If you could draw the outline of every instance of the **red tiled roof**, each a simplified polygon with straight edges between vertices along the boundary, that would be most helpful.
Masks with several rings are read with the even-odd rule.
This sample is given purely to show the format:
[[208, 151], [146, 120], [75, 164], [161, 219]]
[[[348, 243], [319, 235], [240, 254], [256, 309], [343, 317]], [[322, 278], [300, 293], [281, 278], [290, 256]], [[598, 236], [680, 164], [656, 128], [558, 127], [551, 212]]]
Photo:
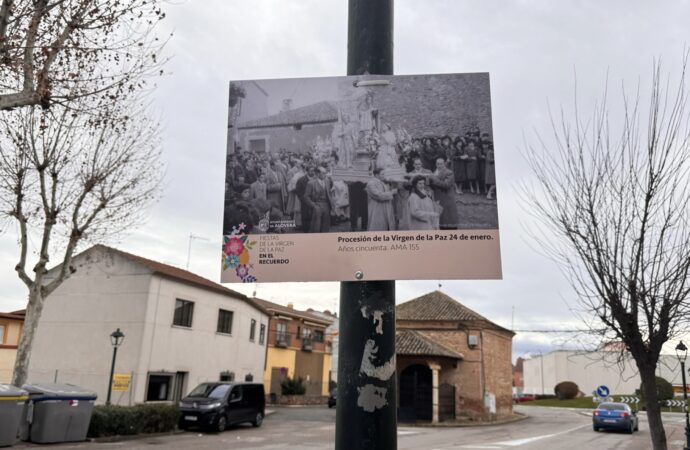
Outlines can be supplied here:
[[449, 296], [437, 290], [396, 306], [396, 320], [425, 321], [475, 321], [482, 322], [492, 327], [500, 330], [509, 331], [461, 304]]
[[421, 332], [409, 329], [396, 330], [395, 342], [397, 355], [416, 356], [439, 356], [457, 359], [464, 359], [463, 355], [447, 348], [435, 342], [426, 336]]
[[117, 249], [99, 244], [86, 251], [98, 248], [102, 249], [107, 252], [112, 252], [132, 261], [143, 265], [159, 275], [172, 279], [204, 288], [245, 301], [255, 308], [267, 314], [269, 313], [260, 305], [250, 299], [245, 295], [241, 293], [227, 288], [219, 284], [188, 271], [152, 260]]
[[323, 324], [324, 326], [328, 326], [333, 322], [328, 320], [323, 317], [304, 311], [297, 310], [265, 300], [257, 298], [253, 298], [253, 300], [263, 307], [265, 309], [273, 312], [279, 315], [283, 315], [297, 317]]

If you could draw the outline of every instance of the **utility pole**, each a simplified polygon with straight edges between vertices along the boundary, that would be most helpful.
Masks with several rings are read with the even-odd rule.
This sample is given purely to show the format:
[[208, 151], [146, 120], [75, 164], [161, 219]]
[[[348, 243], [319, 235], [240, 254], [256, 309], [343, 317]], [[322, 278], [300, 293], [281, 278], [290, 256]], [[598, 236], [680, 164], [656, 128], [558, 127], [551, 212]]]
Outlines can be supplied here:
[[[336, 450], [397, 450], [397, 388], [395, 362], [395, 281], [341, 281], [338, 383], [336, 426]], [[349, 0], [348, 29], [348, 75], [393, 75], [393, 0]], [[357, 279], [366, 279], [366, 274], [359, 273]]]

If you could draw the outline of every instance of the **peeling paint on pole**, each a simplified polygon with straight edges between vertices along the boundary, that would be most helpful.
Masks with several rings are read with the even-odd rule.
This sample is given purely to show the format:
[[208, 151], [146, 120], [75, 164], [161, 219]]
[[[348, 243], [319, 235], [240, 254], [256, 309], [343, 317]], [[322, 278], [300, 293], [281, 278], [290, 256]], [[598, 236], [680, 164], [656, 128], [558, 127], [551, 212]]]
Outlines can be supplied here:
[[387, 389], [376, 386], [371, 384], [367, 384], [361, 388], [358, 388], [359, 394], [357, 405], [365, 411], [368, 412], [372, 412], [387, 405], [386, 397]]
[[368, 376], [384, 381], [388, 380], [395, 373], [396, 367], [396, 359], [395, 354], [386, 362], [380, 366], [375, 366], [374, 363], [378, 352], [378, 348], [374, 340], [370, 339], [366, 343], [363, 353], [362, 360], [360, 367], [360, 372]]

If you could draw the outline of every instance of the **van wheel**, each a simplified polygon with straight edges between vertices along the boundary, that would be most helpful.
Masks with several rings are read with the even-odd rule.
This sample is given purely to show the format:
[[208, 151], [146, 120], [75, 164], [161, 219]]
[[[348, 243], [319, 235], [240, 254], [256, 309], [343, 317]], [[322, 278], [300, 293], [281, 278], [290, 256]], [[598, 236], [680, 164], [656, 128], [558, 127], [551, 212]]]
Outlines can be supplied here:
[[221, 432], [225, 431], [225, 430], [227, 426], [227, 420], [225, 414], [221, 414], [219, 418], [218, 417], [218, 422], [216, 426], [216, 431]]
[[263, 413], [259, 412], [258, 412], [252, 424], [255, 427], [259, 427], [262, 425], [263, 419], [264, 418]]

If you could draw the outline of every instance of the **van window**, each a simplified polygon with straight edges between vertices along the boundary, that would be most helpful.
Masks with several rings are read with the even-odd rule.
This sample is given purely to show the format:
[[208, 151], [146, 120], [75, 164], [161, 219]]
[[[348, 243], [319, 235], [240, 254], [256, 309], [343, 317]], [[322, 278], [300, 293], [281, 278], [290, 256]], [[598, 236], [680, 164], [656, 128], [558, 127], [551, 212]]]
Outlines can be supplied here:
[[232, 390], [229, 400], [230, 402], [237, 401], [238, 401], [242, 399], [242, 386], [235, 386]]

